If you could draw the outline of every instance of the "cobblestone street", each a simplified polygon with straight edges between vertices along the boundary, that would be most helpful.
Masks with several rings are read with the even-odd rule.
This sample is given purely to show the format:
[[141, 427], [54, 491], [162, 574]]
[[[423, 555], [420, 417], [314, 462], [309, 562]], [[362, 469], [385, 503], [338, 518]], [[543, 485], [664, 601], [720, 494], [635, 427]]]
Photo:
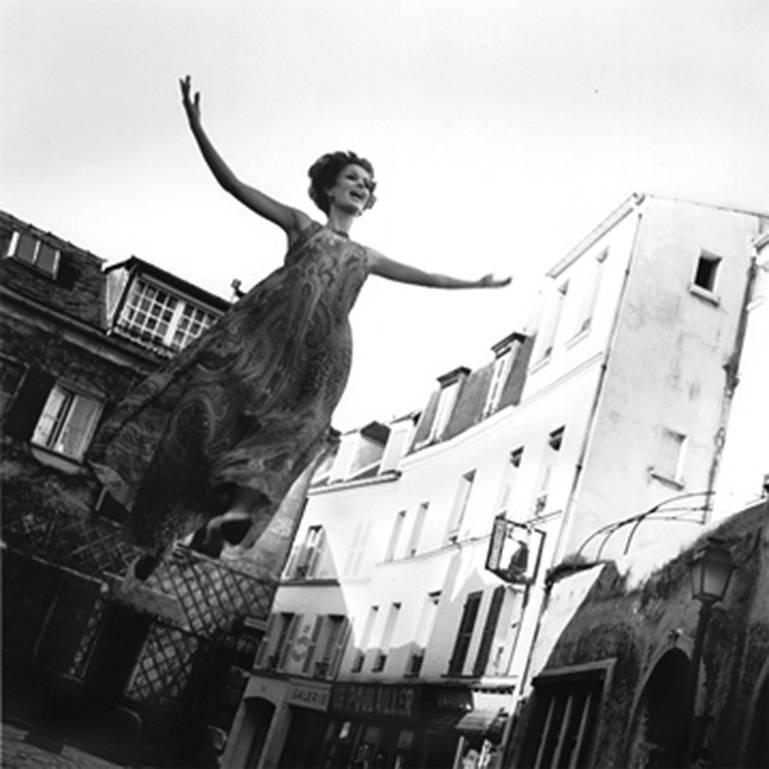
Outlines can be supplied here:
[[86, 753], [70, 745], [37, 739], [37, 735], [31, 735], [27, 729], [4, 723], [2, 727], [2, 769], [120, 769], [122, 765], [113, 763]]

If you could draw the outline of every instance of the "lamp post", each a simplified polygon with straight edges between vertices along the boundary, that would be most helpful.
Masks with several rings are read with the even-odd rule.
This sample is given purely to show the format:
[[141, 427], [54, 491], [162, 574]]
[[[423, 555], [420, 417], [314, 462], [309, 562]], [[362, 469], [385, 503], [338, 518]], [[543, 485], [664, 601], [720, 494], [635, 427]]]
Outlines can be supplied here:
[[711, 536], [694, 554], [689, 563], [692, 593], [693, 598], [701, 603], [692, 655], [690, 672], [686, 694], [684, 730], [682, 737], [682, 765], [687, 767], [693, 750], [695, 709], [698, 678], [705, 637], [713, 605], [724, 598], [734, 567], [730, 553], [723, 540]]

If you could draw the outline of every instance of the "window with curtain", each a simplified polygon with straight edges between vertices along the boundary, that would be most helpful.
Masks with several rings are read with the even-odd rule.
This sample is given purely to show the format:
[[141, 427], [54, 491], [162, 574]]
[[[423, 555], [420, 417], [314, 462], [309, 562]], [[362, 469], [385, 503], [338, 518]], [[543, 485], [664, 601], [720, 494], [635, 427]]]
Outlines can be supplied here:
[[61, 384], [57, 383], [52, 387], [31, 438], [32, 443], [75, 460], [81, 460], [95, 429], [102, 406], [100, 401], [76, 392]]

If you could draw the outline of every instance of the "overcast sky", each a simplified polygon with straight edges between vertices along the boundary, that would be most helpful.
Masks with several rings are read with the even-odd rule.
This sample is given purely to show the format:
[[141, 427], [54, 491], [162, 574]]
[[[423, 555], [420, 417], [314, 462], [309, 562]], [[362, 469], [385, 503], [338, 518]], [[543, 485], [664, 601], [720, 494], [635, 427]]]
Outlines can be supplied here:
[[500, 291], [441, 292], [370, 279], [353, 313], [355, 348], [352, 376], [334, 424], [343, 429], [421, 408], [438, 375], [458, 365], [479, 366], [491, 359], [490, 345], [525, 323], [544, 272], [630, 193], [642, 190], [769, 211], [769, 2], [762, 0], [165, 0], [0, 0], [0, 207], [113, 263], [135, 254], [227, 298], [233, 277], [250, 287], [283, 261], [284, 235], [219, 190], [195, 148], [180, 107], [177, 79], [188, 72], [202, 93], [203, 124], [220, 152], [242, 179], [322, 219], [306, 195], [308, 166], [324, 151], [349, 148], [371, 159], [377, 171], [379, 204], [355, 224], [354, 238], [419, 267], [472, 278], [490, 271], [513, 274], [514, 286]]

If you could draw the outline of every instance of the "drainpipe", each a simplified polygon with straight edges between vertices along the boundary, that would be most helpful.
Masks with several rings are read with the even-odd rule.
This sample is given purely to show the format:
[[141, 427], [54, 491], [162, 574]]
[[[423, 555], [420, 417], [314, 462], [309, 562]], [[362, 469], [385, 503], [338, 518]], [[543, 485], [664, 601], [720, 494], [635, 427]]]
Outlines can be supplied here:
[[[753, 253], [748, 268], [743, 297], [738, 320], [733, 351], [724, 365], [725, 379], [719, 417], [719, 424], [714, 439], [715, 448], [708, 474], [707, 491], [703, 512], [703, 524], [708, 523], [712, 516], [715, 485], [723, 454], [730, 414], [736, 389], [739, 383], [739, 368], [742, 356], [749, 317], [749, 305], [751, 301], [758, 271], [757, 258], [761, 247], [760, 243], [762, 239], [758, 238], [752, 242]], [[765, 235], [762, 240], [764, 246], [769, 240]]]

